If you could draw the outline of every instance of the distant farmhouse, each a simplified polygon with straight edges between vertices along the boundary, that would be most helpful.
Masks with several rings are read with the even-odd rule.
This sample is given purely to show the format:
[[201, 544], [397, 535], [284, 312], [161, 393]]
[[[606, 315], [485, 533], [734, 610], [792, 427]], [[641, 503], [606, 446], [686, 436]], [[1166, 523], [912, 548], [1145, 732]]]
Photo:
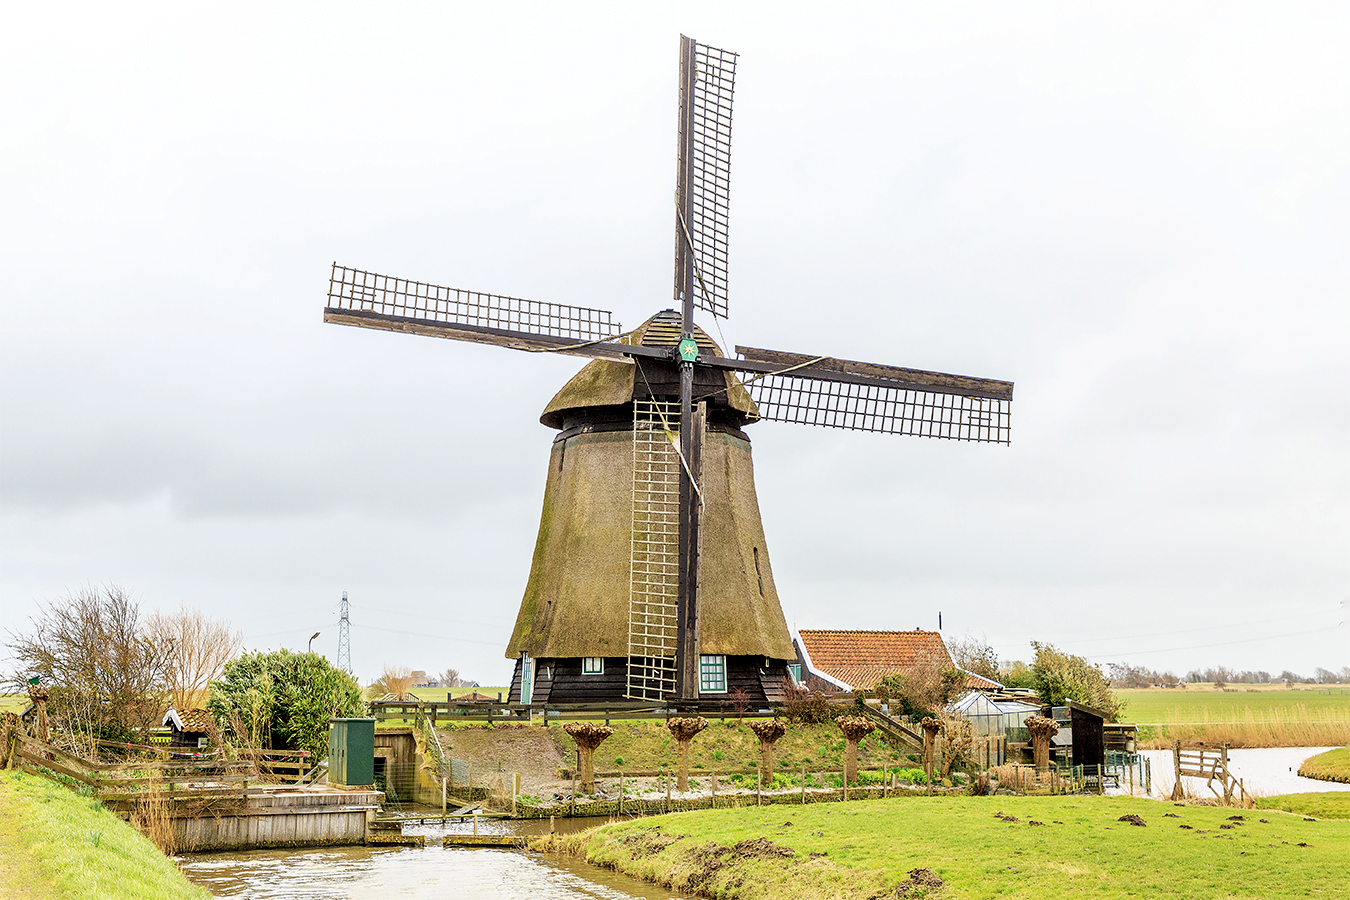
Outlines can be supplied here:
[[894, 674], [909, 675], [918, 670], [936, 666], [941, 669], [954, 668], [967, 674], [966, 688], [974, 691], [1003, 690], [1002, 684], [969, 672], [955, 665], [938, 631], [910, 631], [842, 630], [800, 630], [794, 638], [796, 661], [790, 668], [797, 682], [808, 689], [831, 693], [870, 689], [883, 677]]

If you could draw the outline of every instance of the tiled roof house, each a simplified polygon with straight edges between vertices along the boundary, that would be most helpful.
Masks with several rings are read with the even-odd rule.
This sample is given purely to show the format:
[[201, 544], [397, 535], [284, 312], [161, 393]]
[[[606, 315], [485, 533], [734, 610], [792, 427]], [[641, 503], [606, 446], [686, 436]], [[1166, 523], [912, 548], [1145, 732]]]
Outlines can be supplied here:
[[[836, 630], [800, 630], [794, 640], [802, 683], [809, 689], [833, 692], [869, 689], [884, 676], [896, 673], [904, 674], [935, 660], [943, 668], [955, 666], [939, 632], [917, 630], [910, 631]], [[1003, 685], [968, 672], [967, 688], [973, 690], [1000, 690]]]

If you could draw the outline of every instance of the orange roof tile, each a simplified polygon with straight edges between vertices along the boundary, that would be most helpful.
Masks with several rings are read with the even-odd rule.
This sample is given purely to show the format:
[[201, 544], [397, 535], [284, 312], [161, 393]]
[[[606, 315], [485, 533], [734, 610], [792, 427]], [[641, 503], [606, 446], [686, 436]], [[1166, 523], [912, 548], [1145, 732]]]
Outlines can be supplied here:
[[906, 672], [925, 662], [935, 659], [944, 666], [953, 666], [952, 661], [939, 633], [934, 631], [800, 630], [798, 634], [809, 656], [813, 668], [858, 689], [869, 688], [885, 675]]

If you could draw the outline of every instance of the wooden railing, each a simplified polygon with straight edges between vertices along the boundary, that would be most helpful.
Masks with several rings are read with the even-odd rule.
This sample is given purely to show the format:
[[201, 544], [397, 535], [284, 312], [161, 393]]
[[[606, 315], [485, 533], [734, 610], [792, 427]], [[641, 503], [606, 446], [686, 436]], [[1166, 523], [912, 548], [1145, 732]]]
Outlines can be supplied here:
[[127, 807], [146, 800], [178, 802], [189, 801], [208, 803], [225, 799], [242, 799], [246, 796], [249, 782], [258, 780], [257, 770], [252, 762], [244, 760], [146, 760], [112, 763], [94, 762], [16, 732], [12, 737], [14, 763], [22, 770], [45, 777], [61, 776], [89, 788], [102, 800], [115, 808]]
[[[602, 721], [640, 719], [664, 719], [674, 716], [693, 714], [694, 710], [678, 710], [665, 706], [613, 704], [543, 704], [527, 705], [486, 701], [373, 701], [368, 704], [371, 716], [378, 721], [412, 721], [425, 717], [434, 724], [444, 721], [517, 722], [537, 721], [543, 723], [561, 721], [592, 720]], [[773, 716], [774, 712], [761, 709], [739, 710], [721, 702], [699, 704], [697, 714], [712, 718], [760, 718]]]

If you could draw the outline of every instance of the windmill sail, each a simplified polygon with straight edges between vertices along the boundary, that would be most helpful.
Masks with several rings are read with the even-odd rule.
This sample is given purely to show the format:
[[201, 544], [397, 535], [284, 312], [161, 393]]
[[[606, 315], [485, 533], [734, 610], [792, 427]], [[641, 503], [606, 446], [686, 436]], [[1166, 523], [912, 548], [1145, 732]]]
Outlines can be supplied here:
[[677, 233], [676, 300], [681, 302], [684, 289], [692, 292], [695, 305], [724, 319], [728, 313], [728, 264], [729, 196], [732, 108], [737, 54], [703, 45], [685, 37], [687, 55], [682, 60], [680, 132], [680, 165], [677, 183]]
[[625, 354], [609, 345], [623, 330], [608, 311], [444, 287], [333, 264], [324, 321], [380, 330], [400, 331], [528, 350], [546, 350], [579, 355], [617, 357]]
[[737, 346], [742, 370], [757, 373], [743, 381], [764, 420], [955, 440], [1009, 444], [1011, 439], [1011, 407], [1013, 384], [1009, 382]]

